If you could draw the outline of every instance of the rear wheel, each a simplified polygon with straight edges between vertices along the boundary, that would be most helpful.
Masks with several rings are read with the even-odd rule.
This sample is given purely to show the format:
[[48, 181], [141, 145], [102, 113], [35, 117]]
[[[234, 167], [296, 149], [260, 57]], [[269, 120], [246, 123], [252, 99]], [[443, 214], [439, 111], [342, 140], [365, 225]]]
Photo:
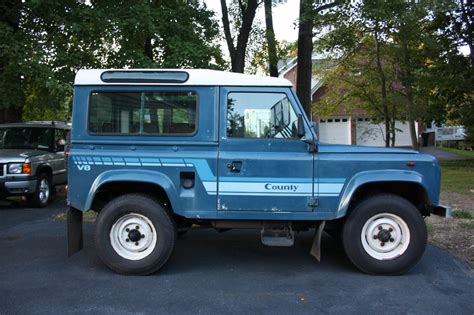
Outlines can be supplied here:
[[427, 232], [425, 223], [418, 209], [405, 199], [395, 195], [385, 194], [372, 197], [360, 203], [350, 214], [345, 222], [342, 233], [343, 246], [348, 257], [355, 266], [364, 272], [371, 274], [382, 274], [393, 275], [405, 273], [416, 264], [422, 256], [426, 247], [427, 239]]
[[157, 271], [164, 265], [171, 255], [175, 245], [176, 237], [176, 229], [173, 221], [165, 209], [157, 202], [146, 195], [128, 194], [116, 198], [111, 201], [103, 208], [98, 217], [96, 224], [95, 242], [99, 256], [108, 267], [121, 274], [140, 275], [146, 275]]

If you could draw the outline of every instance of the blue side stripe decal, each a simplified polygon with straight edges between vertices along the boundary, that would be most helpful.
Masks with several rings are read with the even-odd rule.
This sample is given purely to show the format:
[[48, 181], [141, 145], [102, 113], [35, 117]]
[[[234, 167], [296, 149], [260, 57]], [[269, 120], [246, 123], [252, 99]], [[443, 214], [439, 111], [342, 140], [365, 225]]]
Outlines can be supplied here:
[[[228, 177], [222, 176], [219, 181], [228, 188], [219, 190], [219, 195], [237, 195], [260, 196], [307, 196], [312, 195], [310, 187], [312, 187], [312, 178], [295, 178], [261, 177]], [[217, 195], [217, 178], [212, 171], [206, 159], [178, 159], [162, 158], [136, 157], [120, 157], [72, 156], [74, 164], [102, 165], [131, 166], [153, 166], [176, 167], [194, 167], [198, 175], [202, 182], [207, 193], [213, 195]], [[320, 178], [313, 183], [319, 183], [319, 196], [331, 196], [338, 197], [343, 188], [346, 178]], [[273, 185], [292, 185], [299, 186], [293, 191], [267, 191], [261, 188], [265, 184], [270, 183]], [[252, 186], [257, 185], [255, 190], [249, 190], [247, 184]]]

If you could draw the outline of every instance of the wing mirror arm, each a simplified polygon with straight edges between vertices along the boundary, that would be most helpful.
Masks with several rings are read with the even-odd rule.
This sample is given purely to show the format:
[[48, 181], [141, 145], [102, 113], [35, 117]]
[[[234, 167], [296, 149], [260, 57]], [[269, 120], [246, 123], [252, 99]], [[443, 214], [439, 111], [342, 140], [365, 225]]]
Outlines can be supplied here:
[[[307, 133], [304, 126], [304, 122], [302, 114], [298, 114], [298, 118], [297, 133], [298, 137], [304, 142], [308, 144], [308, 152], [313, 153], [317, 152], [317, 146], [315, 142], [311, 132]], [[314, 128], [313, 124], [311, 127]]]

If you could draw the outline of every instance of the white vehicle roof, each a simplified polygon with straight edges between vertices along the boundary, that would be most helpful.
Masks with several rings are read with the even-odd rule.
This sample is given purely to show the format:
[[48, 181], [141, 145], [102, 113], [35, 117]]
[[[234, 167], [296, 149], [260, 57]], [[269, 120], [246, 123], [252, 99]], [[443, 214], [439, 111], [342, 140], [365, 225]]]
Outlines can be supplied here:
[[[189, 85], [196, 86], [277, 86], [292, 87], [291, 82], [283, 78], [268, 77], [221, 71], [204, 69], [83, 69], [78, 71], [75, 78], [75, 85], [181, 85], [185, 86]], [[126, 74], [135, 72], [138, 73], [148, 73], [152, 72], [161, 73], [176, 73], [180, 74], [187, 73], [187, 80], [184, 82], [134, 82], [130, 81], [126, 82], [122, 80], [121, 82], [104, 82], [101, 75], [106, 72], [117, 72]]]

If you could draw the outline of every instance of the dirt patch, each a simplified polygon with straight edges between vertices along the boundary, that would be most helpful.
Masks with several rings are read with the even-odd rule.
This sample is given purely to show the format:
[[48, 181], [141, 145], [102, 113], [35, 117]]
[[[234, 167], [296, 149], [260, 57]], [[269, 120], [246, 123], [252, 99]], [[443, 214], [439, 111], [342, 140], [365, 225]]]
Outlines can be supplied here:
[[426, 219], [428, 227], [429, 242], [447, 250], [451, 253], [469, 264], [471, 268], [474, 268], [474, 197], [463, 194], [452, 192], [441, 192], [441, 203], [452, 207], [454, 215], [452, 219], [447, 219], [436, 216], [431, 216]]

